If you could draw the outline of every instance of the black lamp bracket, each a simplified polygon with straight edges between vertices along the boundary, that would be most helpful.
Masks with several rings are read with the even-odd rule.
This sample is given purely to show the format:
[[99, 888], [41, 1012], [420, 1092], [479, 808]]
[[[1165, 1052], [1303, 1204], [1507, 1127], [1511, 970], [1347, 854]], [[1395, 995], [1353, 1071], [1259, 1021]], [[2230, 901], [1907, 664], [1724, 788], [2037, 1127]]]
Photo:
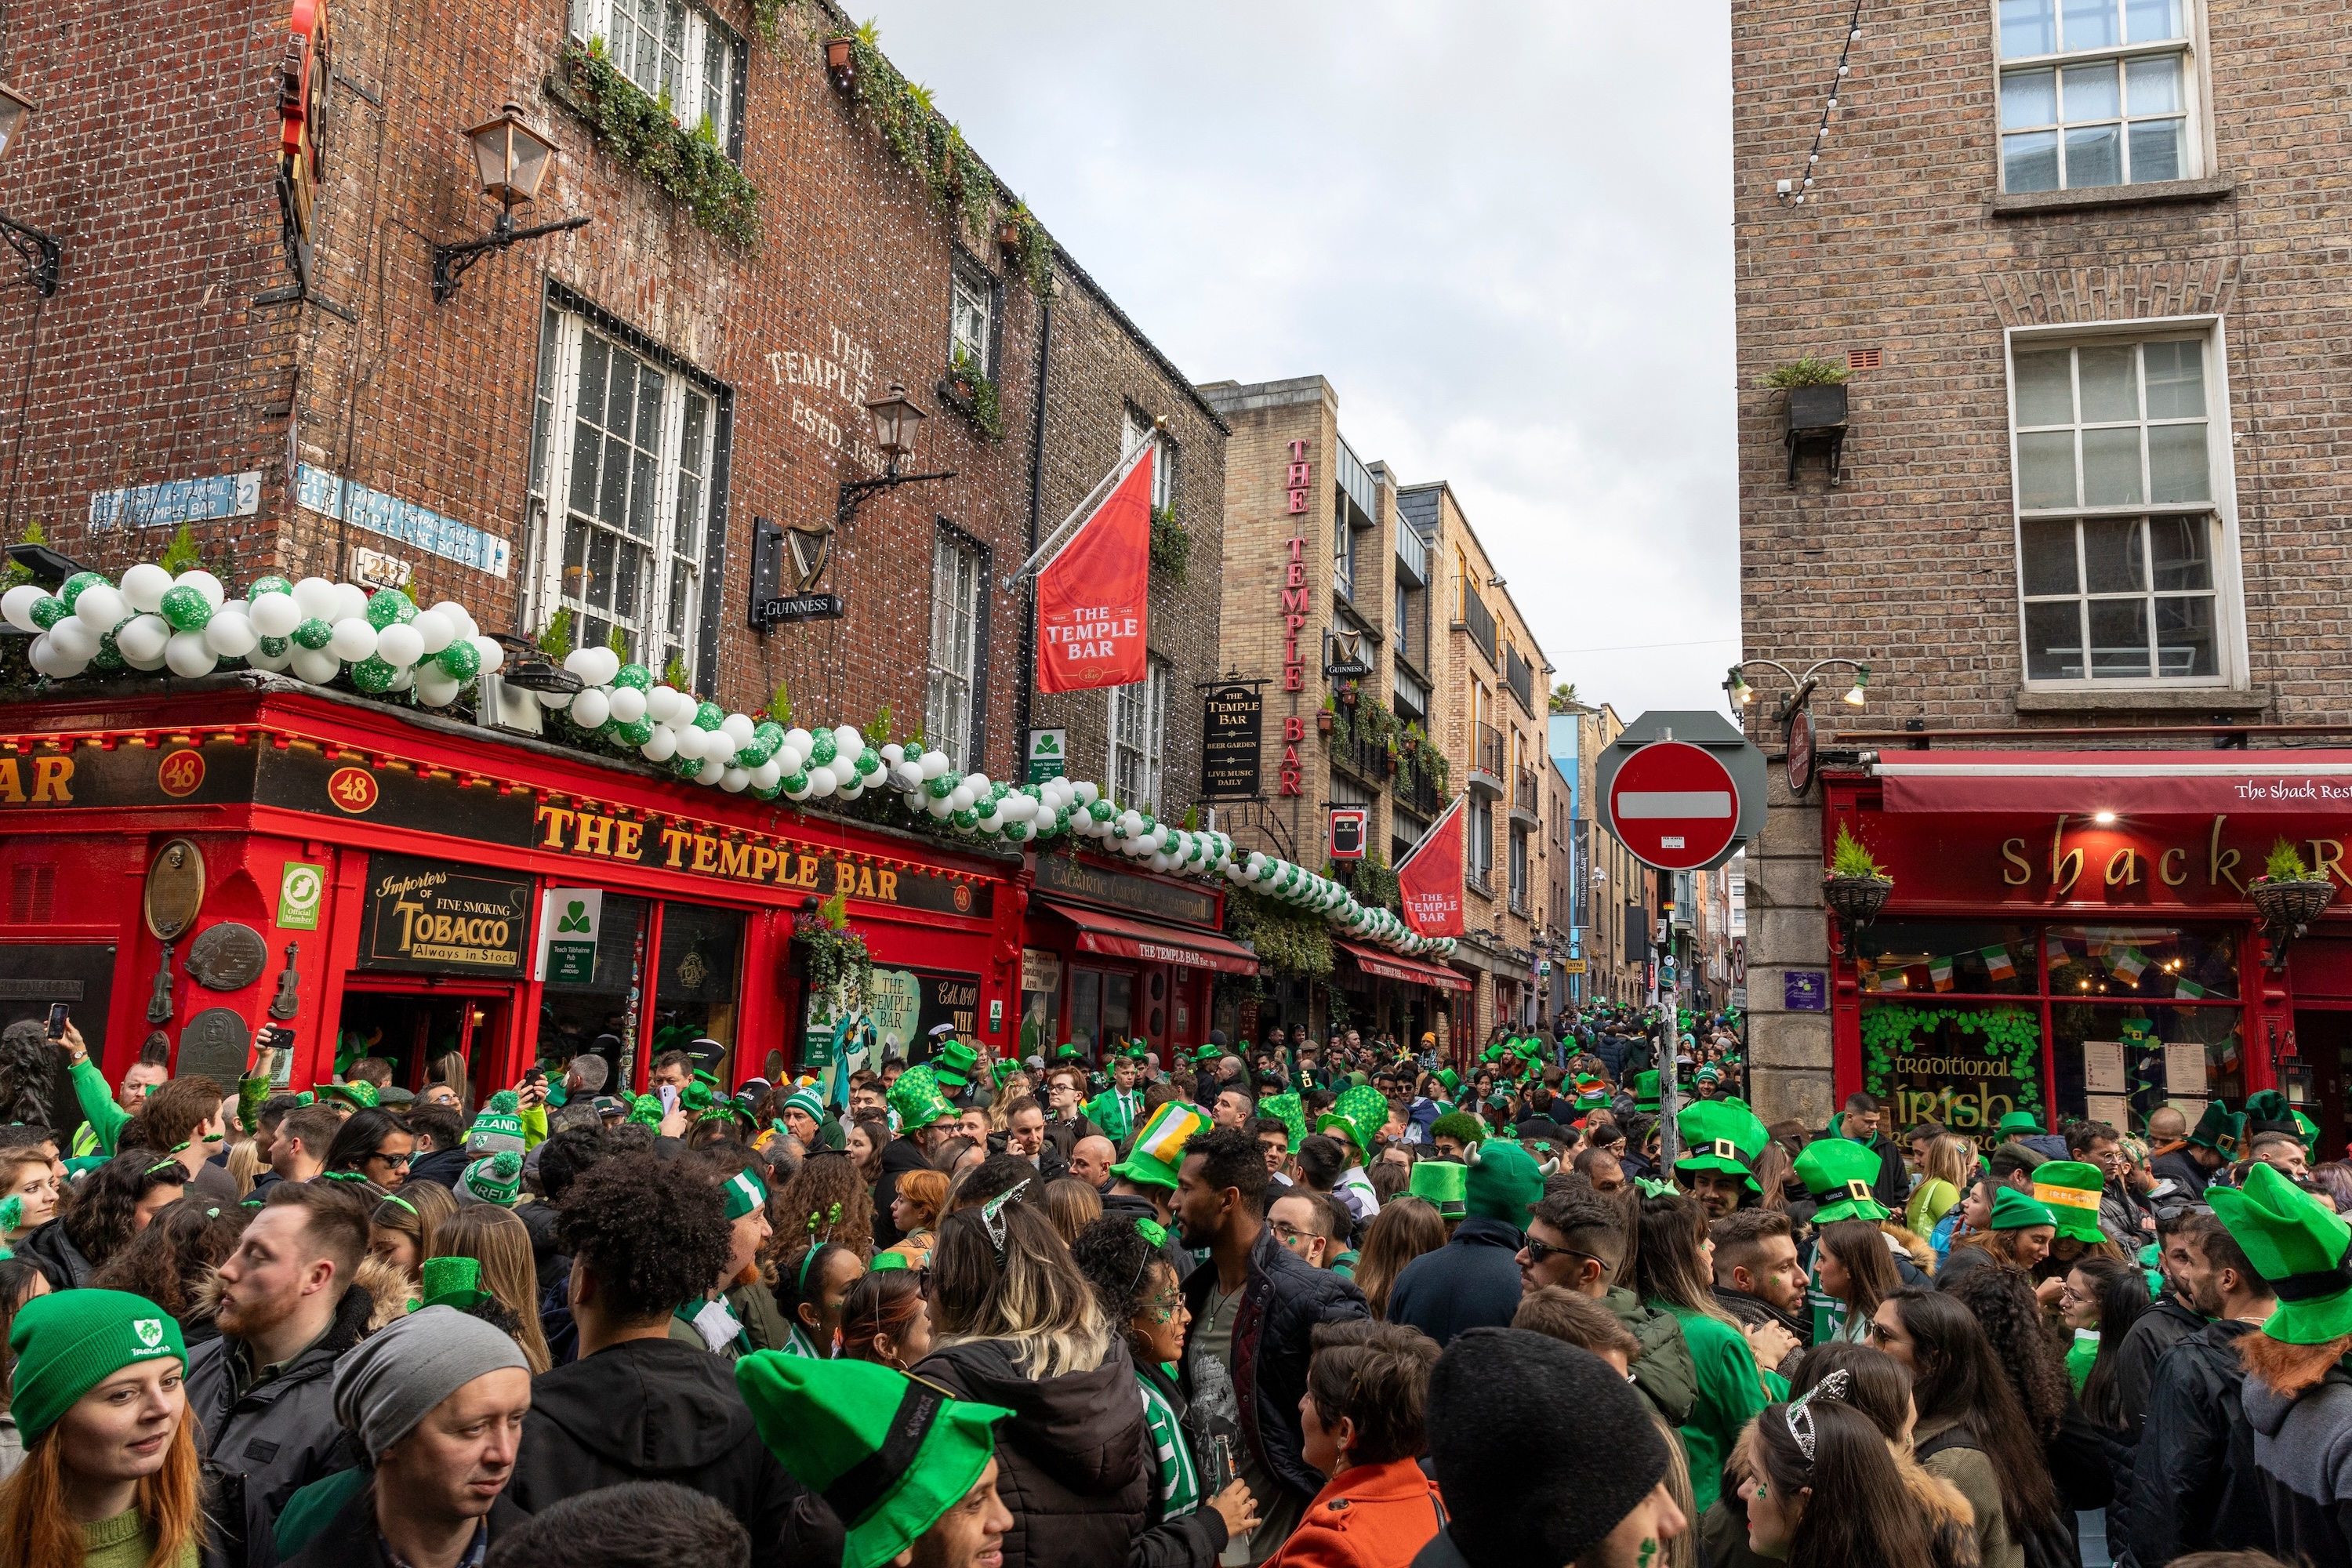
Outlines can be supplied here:
[[434, 244], [433, 299], [438, 305], [457, 291], [464, 272], [484, 257], [500, 251], [523, 241], [584, 227], [593, 221], [589, 216], [580, 216], [527, 228], [514, 227], [511, 208], [501, 211], [489, 235], [475, 240], [451, 245]]
[[873, 496], [903, 485], [957, 478], [954, 470], [913, 474], [900, 474], [894, 457], [882, 475], [867, 479], [843, 482], [840, 487], [836, 510], [836, 528], [845, 528], [852, 521], [857, 510]]
[[26, 264], [22, 280], [31, 285], [38, 296], [46, 298], [56, 293], [61, 265], [61, 243], [55, 236], [0, 215], [0, 236]]

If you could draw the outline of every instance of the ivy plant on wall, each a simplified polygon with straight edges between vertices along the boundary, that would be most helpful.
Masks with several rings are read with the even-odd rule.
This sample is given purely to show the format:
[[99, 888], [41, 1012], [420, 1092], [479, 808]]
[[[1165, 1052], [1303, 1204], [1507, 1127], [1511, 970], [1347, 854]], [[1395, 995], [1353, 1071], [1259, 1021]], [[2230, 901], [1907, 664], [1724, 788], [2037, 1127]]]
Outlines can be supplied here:
[[1150, 561], [1152, 574], [1175, 584], [1186, 581], [1192, 541], [1188, 530], [1177, 520], [1172, 504], [1153, 509], [1150, 521]]
[[1291, 978], [1319, 978], [1331, 973], [1334, 964], [1329, 928], [1324, 921], [1277, 901], [1238, 888], [1227, 895], [1227, 928], [1252, 946], [1264, 966], [1276, 973]]
[[677, 123], [667, 99], [651, 97], [626, 78], [612, 61], [602, 37], [566, 44], [562, 57], [569, 77], [570, 104], [594, 131], [600, 143], [617, 160], [686, 205], [698, 227], [746, 247], [758, 240], [760, 191], [721, 149], [707, 117], [690, 130]]

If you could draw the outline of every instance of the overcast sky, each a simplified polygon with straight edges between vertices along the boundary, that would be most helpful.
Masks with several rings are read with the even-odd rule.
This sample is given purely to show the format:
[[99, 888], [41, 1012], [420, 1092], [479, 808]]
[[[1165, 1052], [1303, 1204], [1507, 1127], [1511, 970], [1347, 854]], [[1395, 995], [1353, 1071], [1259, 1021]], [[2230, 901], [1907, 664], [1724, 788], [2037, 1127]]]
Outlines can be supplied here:
[[1257, 0], [1119, 8], [1085, 0], [866, 0], [892, 60], [920, 82], [1055, 235], [1195, 383], [1325, 374], [1339, 391], [1341, 430], [1365, 460], [1386, 460], [1404, 483], [1449, 480], [1558, 673], [1630, 717], [1647, 708], [1720, 708], [1722, 671], [1738, 652], [1727, 17], [1718, 0], [1649, 0], [1644, 4]]

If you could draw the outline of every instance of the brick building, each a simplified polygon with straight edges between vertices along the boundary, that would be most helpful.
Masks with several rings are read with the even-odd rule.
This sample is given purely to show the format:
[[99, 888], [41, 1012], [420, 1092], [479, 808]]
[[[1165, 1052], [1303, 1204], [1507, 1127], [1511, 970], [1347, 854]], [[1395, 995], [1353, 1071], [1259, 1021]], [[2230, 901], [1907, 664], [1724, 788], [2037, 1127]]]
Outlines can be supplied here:
[[[1625, 727], [1611, 704], [1577, 705], [1549, 716], [1549, 735], [1555, 776], [1564, 779], [1571, 769], [1577, 781], [1566, 812], [1545, 823], [1544, 833], [1550, 847], [1554, 903], [1550, 914], [1549, 955], [1554, 964], [1553, 1008], [1556, 1013], [1598, 1000], [1631, 1005], [1645, 999], [1656, 873], [1647, 870], [1610, 831], [1598, 798], [1598, 761]], [[1583, 962], [1581, 975], [1570, 976], [1559, 967], [1564, 947], [1568, 958]]]
[[[1892, 1100], [1898, 1127], [1930, 1115], [1979, 1134], [1999, 1106], [2135, 1121], [2167, 1098], [2191, 1107], [2275, 1084], [2307, 1097], [2339, 1148], [2352, 944], [2323, 920], [2309, 936], [2258, 918], [2246, 888], [2266, 849], [2280, 837], [2341, 886], [2338, 816], [2311, 777], [2340, 763], [2340, 752], [2264, 750], [2289, 742], [2248, 725], [2317, 726], [2291, 743], [2322, 749], [2345, 720], [2344, 636], [2351, 572], [2326, 521], [2344, 512], [2343, 405], [2352, 261], [2325, 193], [2341, 182], [2352, 107], [2326, 86], [2347, 40], [2341, 9], [2284, 3], [2214, 6], [2204, 0], [1934, 0], [1848, 34], [1851, 6], [1818, 0], [1733, 6], [1743, 625], [1747, 652], [1802, 672], [1824, 658], [1870, 666], [1862, 714], [1825, 701], [1814, 747], [1822, 775], [1793, 793], [1779, 766], [1764, 840], [1748, 847], [1755, 1090], [1759, 1114], [1819, 1123], [1843, 1093], [1866, 1087]], [[1840, 829], [1850, 830], [1894, 877], [1885, 913], [1851, 937], [1823, 911], [1822, 864]], [[1852, 372], [1842, 397], [1760, 385], [1775, 367], [1816, 355]], [[1785, 687], [1752, 663], [1751, 734], [1778, 753], [1788, 738], [1775, 713]], [[1843, 689], [1843, 666], [1823, 673], [1823, 696]]]

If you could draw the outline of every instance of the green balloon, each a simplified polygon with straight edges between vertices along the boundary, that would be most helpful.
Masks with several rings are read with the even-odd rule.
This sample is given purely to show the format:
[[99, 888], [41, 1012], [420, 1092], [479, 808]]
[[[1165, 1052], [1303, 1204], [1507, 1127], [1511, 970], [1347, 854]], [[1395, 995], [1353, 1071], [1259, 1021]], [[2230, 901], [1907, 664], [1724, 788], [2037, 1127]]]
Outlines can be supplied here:
[[41, 629], [47, 630], [72, 614], [70, 607], [63, 599], [51, 595], [36, 600], [31, 606], [30, 616]]
[[719, 729], [726, 716], [725, 711], [716, 702], [703, 701], [697, 708], [693, 721], [695, 727], [708, 731]]
[[620, 726], [613, 731], [617, 737], [632, 747], [641, 747], [651, 740], [656, 726], [650, 718], [641, 717], [635, 721]]
[[958, 828], [970, 832], [976, 828], [979, 819], [979, 813], [971, 808], [967, 808], [952, 813], [950, 819]]
[[450, 678], [462, 681], [470, 680], [478, 674], [480, 663], [480, 650], [473, 641], [460, 638], [452, 642], [434, 658], [439, 666]]
[[257, 639], [257, 651], [267, 657], [274, 658], [285, 656], [289, 650], [290, 637], [264, 637]]
[[75, 604], [83, 589], [107, 581], [103, 574], [93, 571], [84, 571], [70, 575], [58, 591], [57, 596], [70, 609]]
[[806, 769], [802, 769], [780, 780], [780, 786], [787, 793], [797, 796], [805, 793], [809, 786], [810, 782]]
[[1030, 828], [1028, 824], [1019, 821], [1008, 821], [1003, 823], [1001, 831], [1002, 836], [1007, 842], [1019, 843], [1027, 839], [1030, 836]]
[[418, 612], [415, 605], [405, 595], [394, 590], [388, 589], [378, 592], [369, 599], [366, 610], [366, 620], [379, 631], [394, 624], [400, 624], [414, 620]]
[[255, 580], [248, 587], [247, 595], [248, 603], [267, 593], [291, 594], [293, 584], [282, 576], [266, 575]]
[[635, 664], [625, 664], [618, 671], [613, 683], [615, 688], [627, 688], [642, 691], [649, 690], [653, 683], [653, 676], [646, 667]]
[[944, 799], [953, 793], [955, 781], [943, 773], [938, 777], [926, 780], [922, 787], [925, 794], [935, 799]]
[[870, 748], [859, 754], [856, 763], [856, 770], [861, 775], [870, 776], [879, 773], [882, 767], [881, 760], [877, 752]]
[[748, 769], [756, 769], [768, 762], [772, 755], [772, 745], [764, 742], [756, 731], [753, 739], [750, 743], [739, 749], [732, 759], [733, 764]]
[[837, 746], [829, 731], [820, 731], [814, 734], [808, 761], [814, 765], [825, 765], [831, 763], [837, 754]]
[[764, 787], [754, 786], [750, 792], [755, 798], [763, 802], [772, 802], [783, 793], [783, 787], [781, 782], [776, 784]]
[[327, 647], [332, 639], [333, 627], [327, 620], [318, 617], [310, 617], [299, 623], [291, 635], [292, 640], [299, 646], [308, 649], [318, 650]]
[[399, 668], [378, 657], [372, 657], [350, 666], [349, 670], [353, 685], [361, 691], [373, 694], [386, 691], [398, 677]]
[[204, 630], [213, 615], [210, 602], [199, 589], [187, 585], [177, 585], [167, 591], [162, 597], [159, 608], [162, 615], [176, 631], [188, 632]]

